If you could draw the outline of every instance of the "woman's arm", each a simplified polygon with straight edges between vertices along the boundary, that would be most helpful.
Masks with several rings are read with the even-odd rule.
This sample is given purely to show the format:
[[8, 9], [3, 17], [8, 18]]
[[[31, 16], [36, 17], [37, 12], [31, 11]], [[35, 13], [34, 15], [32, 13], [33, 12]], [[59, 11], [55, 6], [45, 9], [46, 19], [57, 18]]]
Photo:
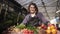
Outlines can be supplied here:
[[42, 21], [42, 23], [46, 23], [49, 22], [47, 19], [46, 20], [42, 13], [39, 13], [39, 17]]
[[27, 15], [22, 22], [24, 24], [26, 24], [27, 23], [29, 19], [29, 15]]

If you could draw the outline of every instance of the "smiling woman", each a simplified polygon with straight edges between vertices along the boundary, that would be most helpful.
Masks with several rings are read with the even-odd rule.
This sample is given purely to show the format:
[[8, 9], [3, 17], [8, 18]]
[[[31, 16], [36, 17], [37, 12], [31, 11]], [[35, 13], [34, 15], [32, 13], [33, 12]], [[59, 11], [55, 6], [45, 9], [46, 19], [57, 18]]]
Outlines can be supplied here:
[[[22, 23], [26, 25], [27, 24], [28, 25], [27, 23], [29, 23], [30, 21], [31, 20], [31, 22], [30, 25], [33, 25], [33, 26], [36, 25], [37, 26], [37, 25], [41, 25], [41, 23], [47, 24], [48, 21], [44, 18], [43, 14], [41, 12], [40, 13], [38, 11], [37, 5], [34, 3], [30, 3], [28, 7], [29, 14], [25, 18]], [[34, 20], [36, 19], [36, 21], [35, 21], [36, 23], [33, 23]], [[34, 18], [34, 19], [33, 18]], [[37, 18], [37, 19], [36, 19]], [[31, 19], [32, 19], [32, 20]], [[38, 21], [37, 21], [38, 20]], [[36, 21], [37, 21], [37, 22]], [[31, 24], [32, 23], [32, 24]]]
[[31, 13], [37, 13], [38, 11], [37, 5], [35, 3], [31, 3], [28, 7], [28, 11]]

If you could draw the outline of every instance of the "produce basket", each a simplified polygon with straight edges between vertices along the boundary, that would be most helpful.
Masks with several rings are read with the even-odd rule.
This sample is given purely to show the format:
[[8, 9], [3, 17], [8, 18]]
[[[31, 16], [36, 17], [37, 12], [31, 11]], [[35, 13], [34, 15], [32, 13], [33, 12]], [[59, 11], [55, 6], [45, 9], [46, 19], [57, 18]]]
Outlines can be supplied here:
[[33, 26], [27, 25], [29, 26], [26, 26], [22, 24], [19, 25], [15, 27], [18, 28], [19, 28], [21, 33], [24, 34], [37, 34], [38, 32], [37, 33], [37, 28]]

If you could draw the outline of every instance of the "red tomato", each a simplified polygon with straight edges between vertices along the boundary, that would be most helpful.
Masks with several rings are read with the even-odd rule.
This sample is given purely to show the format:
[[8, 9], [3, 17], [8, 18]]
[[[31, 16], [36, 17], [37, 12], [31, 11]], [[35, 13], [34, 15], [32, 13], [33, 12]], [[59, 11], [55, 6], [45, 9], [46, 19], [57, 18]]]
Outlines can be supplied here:
[[52, 24], [48, 24], [49, 28], [51, 25]]
[[31, 34], [34, 34], [34, 31], [30, 31], [33, 33]]
[[41, 26], [43, 29], [45, 25], [43, 24]]
[[25, 34], [29, 34], [29, 31], [27, 30], [26, 29]]
[[22, 30], [23, 34], [28, 34], [29, 31], [26, 29], [24, 29]]
[[44, 29], [46, 30], [47, 28], [45, 25]]
[[29, 34], [33, 34], [35, 33], [31, 30], [29, 30]]
[[31, 34], [31, 30], [29, 30], [29, 34]]

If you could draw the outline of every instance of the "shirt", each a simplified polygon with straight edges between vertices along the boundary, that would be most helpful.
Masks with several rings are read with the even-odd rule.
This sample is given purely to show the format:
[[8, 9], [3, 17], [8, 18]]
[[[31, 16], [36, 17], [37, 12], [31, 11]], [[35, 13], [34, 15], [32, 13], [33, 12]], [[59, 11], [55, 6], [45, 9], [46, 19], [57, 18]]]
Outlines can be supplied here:
[[[47, 24], [48, 20], [46, 20], [41, 12], [39, 13], [38, 13], [34, 16], [37, 17], [41, 20], [42, 20], [42, 22]], [[26, 24], [26, 22], [27, 24], [31, 16], [31, 14], [28, 14], [25, 18], [22, 23]], [[40, 22], [39, 23], [40, 25]]]

